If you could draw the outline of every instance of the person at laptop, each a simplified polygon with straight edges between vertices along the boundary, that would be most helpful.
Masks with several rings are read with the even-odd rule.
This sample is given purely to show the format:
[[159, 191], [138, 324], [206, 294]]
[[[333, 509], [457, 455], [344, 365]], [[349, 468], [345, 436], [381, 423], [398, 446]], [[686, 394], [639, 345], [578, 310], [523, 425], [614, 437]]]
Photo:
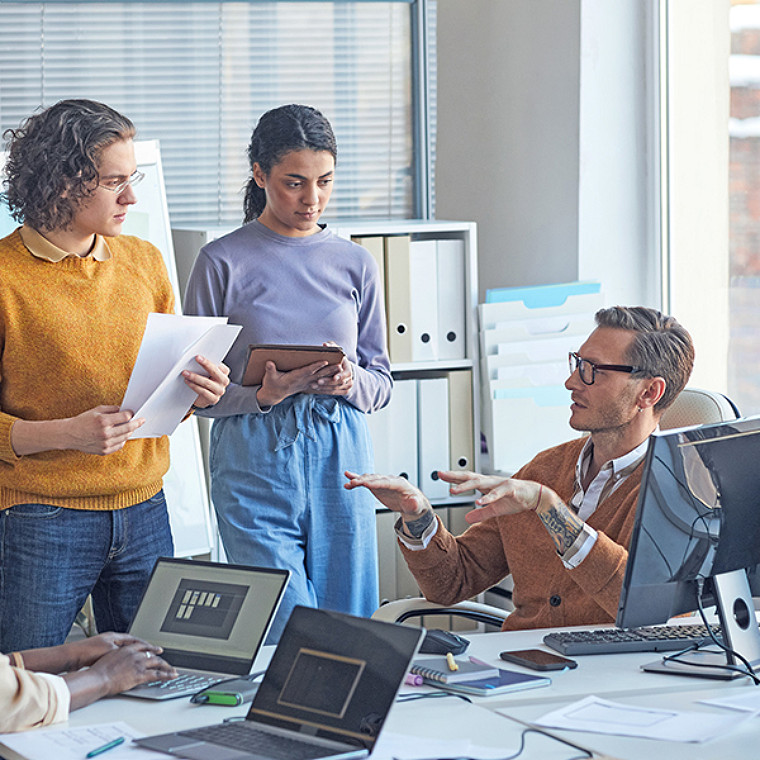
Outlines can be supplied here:
[[0, 655], [0, 732], [18, 731], [66, 720], [70, 711], [87, 705], [102, 697], [118, 693], [144, 682], [168, 680], [176, 676], [176, 671], [159, 656], [161, 648], [126, 634], [106, 633], [85, 639], [68, 642], [62, 645]]
[[[30, 117], [19, 128], [3, 133], [9, 142], [2, 196], [20, 227], [0, 241], [0, 346], [0, 652], [61, 644], [91, 591], [98, 630], [126, 631], [157, 556], [174, 554], [162, 482], [169, 465], [169, 437], [128, 440], [144, 421], [119, 409], [141, 342], [149, 312], [174, 313], [173, 292], [161, 253], [148, 242], [120, 234], [130, 207], [137, 201], [133, 187], [142, 177], [136, 165], [133, 122], [106, 105], [88, 100], [64, 100]], [[227, 369], [198, 356], [197, 371], [182, 372], [184, 381], [194, 391], [197, 408], [216, 404], [228, 384]]]
[[570, 376], [564, 385], [571, 391], [570, 427], [590, 434], [541, 452], [510, 479], [467, 472], [441, 472], [439, 476], [451, 485], [452, 495], [476, 489], [482, 494], [466, 519], [472, 526], [459, 537], [452, 536], [435, 516], [426, 497], [403, 478], [347, 472], [346, 489], [367, 488], [388, 508], [401, 514], [395, 526], [405, 559], [427, 600], [449, 605], [487, 590], [511, 572], [515, 610], [505, 619], [504, 630], [609, 623], [615, 618], [627, 557], [648, 437], [657, 427], [661, 415], [685, 386], [693, 367], [694, 351], [689, 333], [673, 318], [646, 307], [617, 307], [600, 310], [595, 316], [597, 327], [576, 353], [570, 353]]

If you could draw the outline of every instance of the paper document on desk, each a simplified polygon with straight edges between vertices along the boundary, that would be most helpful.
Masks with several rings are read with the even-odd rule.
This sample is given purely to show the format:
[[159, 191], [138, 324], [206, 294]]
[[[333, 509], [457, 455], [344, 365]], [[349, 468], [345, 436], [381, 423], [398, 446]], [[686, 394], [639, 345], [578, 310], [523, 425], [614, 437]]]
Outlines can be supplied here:
[[[112, 723], [70, 728], [45, 728], [10, 734], [0, 734], [0, 745], [2, 756], [14, 760], [19, 757], [28, 760], [82, 760], [87, 753], [98, 748], [119, 737], [123, 737], [127, 740], [121, 745], [108, 751], [104, 756], [111, 760], [166, 760], [166, 755], [137, 747], [131, 743], [131, 739], [142, 737], [144, 733], [137, 731], [125, 722]], [[14, 754], [7, 752], [6, 747]]]
[[201, 355], [218, 364], [224, 357], [242, 328], [236, 325], [228, 325], [226, 317], [206, 317], [151, 313], [148, 318], [139, 352], [120, 409], [132, 410], [136, 417], [144, 417], [147, 421], [130, 438], [149, 438], [172, 434], [186, 414], [197, 396], [185, 382], [180, 372], [186, 369], [203, 374], [203, 369], [195, 360], [195, 356]]
[[683, 742], [704, 742], [716, 736], [724, 735], [745, 721], [753, 717], [753, 713], [715, 713], [653, 709], [612, 702], [593, 695], [549, 713], [534, 721], [535, 725], [550, 728], [584, 731], [596, 733]]
[[701, 703], [738, 711], [749, 712], [756, 714], [760, 714], [760, 690], [749, 684], [747, 689], [738, 689], [723, 697], [699, 700]]
[[[520, 745], [520, 735], [525, 728], [496, 713], [474, 704], [464, 702], [455, 698], [446, 697], [442, 699], [426, 699], [395, 703], [371, 756], [371, 760], [412, 760], [436, 758], [469, 757], [481, 760], [500, 759], [517, 751]], [[406, 689], [402, 689], [402, 699]]]

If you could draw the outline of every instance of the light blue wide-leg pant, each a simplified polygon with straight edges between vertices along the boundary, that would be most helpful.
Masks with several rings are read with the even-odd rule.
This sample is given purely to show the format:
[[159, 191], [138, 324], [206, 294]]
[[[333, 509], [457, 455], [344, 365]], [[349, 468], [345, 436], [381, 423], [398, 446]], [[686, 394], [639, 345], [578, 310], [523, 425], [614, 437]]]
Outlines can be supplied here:
[[374, 499], [366, 489], [344, 490], [344, 469], [361, 473], [373, 471], [372, 446], [364, 414], [339, 398], [300, 393], [278, 404], [269, 413], [231, 416], [213, 421], [210, 452], [211, 491], [224, 547], [230, 562], [291, 570], [291, 578], [267, 642], [277, 642], [295, 604], [323, 608], [369, 617], [378, 605], [378, 574]]

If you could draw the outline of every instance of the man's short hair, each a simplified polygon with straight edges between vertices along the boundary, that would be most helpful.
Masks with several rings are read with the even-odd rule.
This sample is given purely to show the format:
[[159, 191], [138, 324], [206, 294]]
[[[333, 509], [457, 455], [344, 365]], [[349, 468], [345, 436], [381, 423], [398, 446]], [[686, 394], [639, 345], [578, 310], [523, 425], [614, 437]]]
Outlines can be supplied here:
[[665, 315], [654, 309], [643, 307], [628, 307], [617, 306], [599, 310], [595, 315], [597, 326], [629, 330], [637, 334], [630, 345], [626, 359], [631, 365], [643, 368], [636, 376], [645, 377], [662, 377], [666, 383], [664, 394], [654, 407], [655, 411], [661, 413], [671, 405], [688, 381], [694, 364], [694, 346], [690, 335], [674, 317]]
[[71, 222], [78, 208], [84, 200], [95, 192], [98, 182], [98, 164], [103, 150], [118, 140], [132, 139], [137, 131], [130, 120], [105, 104], [83, 99], [71, 99], [62, 101], [30, 117], [17, 129], [9, 129], [2, 135], [8, 142], [9, 153], [6, 165], [3, 196], [15, 220], [41, 230], [66, 228]]

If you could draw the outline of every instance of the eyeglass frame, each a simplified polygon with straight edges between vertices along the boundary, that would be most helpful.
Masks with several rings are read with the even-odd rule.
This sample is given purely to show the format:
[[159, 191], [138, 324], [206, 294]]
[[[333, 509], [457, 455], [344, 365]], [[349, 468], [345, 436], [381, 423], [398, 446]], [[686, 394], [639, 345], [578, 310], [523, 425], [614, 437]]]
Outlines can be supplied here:
[[[638, 372], [647, 372], [644, 368], [629, 365], [607, 364], [600, 364], [584, 358], [575, 352], [568, 352], [568, 362], [571, 375], [577, 370], [581, 380], [585, 385], [590, 386], [594, 384], [597, 370], [605, 370], [621, 372], [632, 374]], [[590, 383], [585, 379], [581, 368], [584, 364], [590, 366], [592, 370]]]
[[98, 183], [98, 187], [100, 187], [116, 194], [122, 193], [129, 186], [133, 186], [139, 184], [145, 177], [146, 174], [136, 169], [130, 176], [115, 187], [111, 187]]

